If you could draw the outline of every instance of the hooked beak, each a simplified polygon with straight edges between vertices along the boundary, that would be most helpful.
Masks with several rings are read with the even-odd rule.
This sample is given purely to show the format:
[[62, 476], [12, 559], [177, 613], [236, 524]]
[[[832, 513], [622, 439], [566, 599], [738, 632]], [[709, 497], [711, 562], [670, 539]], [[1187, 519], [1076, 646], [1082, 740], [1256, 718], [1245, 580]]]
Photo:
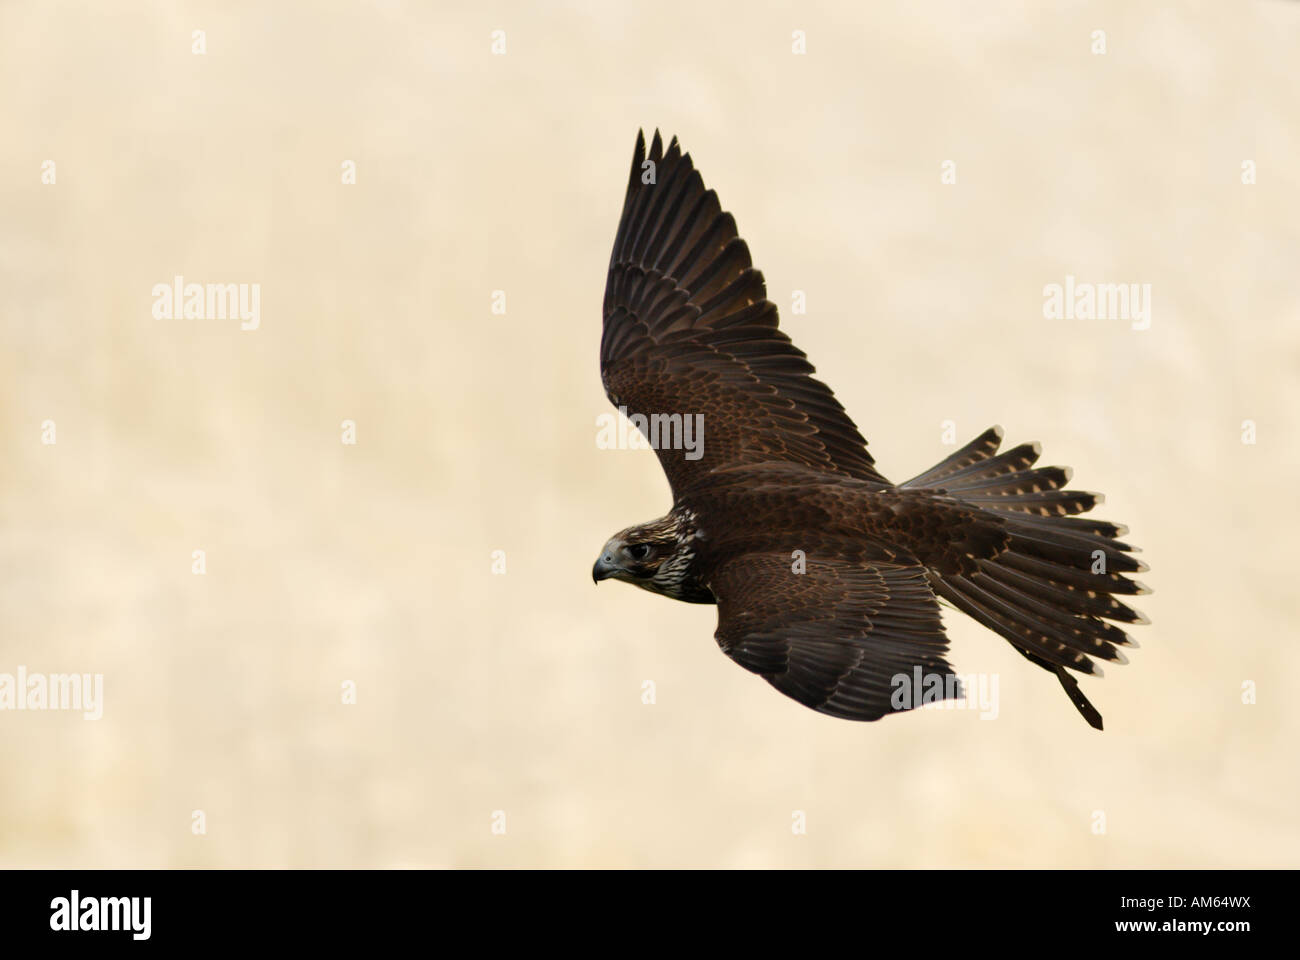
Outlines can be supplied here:
[[592, 575], [594, 583], [613, 577], [619, 569], [611, 550], [606, 550], [598, 559], [593, 567]]

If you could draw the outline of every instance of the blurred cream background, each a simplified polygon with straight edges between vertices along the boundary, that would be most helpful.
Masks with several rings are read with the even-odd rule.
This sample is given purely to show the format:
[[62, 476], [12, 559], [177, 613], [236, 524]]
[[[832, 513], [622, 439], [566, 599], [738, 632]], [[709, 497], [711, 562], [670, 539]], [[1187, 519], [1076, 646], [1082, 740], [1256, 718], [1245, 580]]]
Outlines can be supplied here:
[[[0, 670], [104, 673], [105, 715], [0, 712], [0, 863], [7, 866], [1296, 866], [1300, 861], [1295, 560], [1300, 338], [1300, 89], [1295, 82], [1300, 3], [1149, 3], [641, 4], [165, 3], [7, 2], [0, 6], [0, 459]], [[638, 126], [678, 134], [741, 227], [792, 335], [855, 417], [885, 473], [901, 481], [945, 456], [941, 423], [955, 420], [960, 443], [995, 422], [1110, 498], [1100, 516], [1128, 523], [1153, 570], [1134, 662], [1084, 686], [1108, 722], [1101, 736], [1083, 724], [1055, 682], [968, 618], [947, 614], [956, 667], [1000, 674], [999, 720], [928, 711], [864, 726], [826, 719], [782, 697], [715, 649], [715, 613], [589, 578], [606, 536], [669, 507], [668, 489], [651, 452], [597, 450], [595, 418], [608, 410], [596, 366], [604, 274]], [[234, 320], [154, 320], [151, 289], [179, 274], [194, 282], [261, 283], [261, 329], [243, 333]], [[1066, 278], [1152, 284], [1153, 322], [1044, 320], [1042, 287]], [[791, 315], [792, 290], [806, 290], [808, 314]], [[357, 422], [357, 445], [340, 443], [342, 420]], [[793, 30], [807, 31], [807, 55], [791, 55]], [[207, 575], [191, 574], [193, 550], [207, 551]], [[191, 54], [192, 30], [206, 30], [206, 55]], [[1241, 705], [1242, 682], [1258, 684], [1258, 704]], [[356, 161], [357, 185], [340, 184], [343, 161]], [[939, 183], [944, 160], [956, 162], [957, 185]], [[1091, 54], [1093, 30], [1106, 30], [1107, 54]], [[1246, 159], [1258, 164], [1258, 185], [1240, 183]], [[506, 31], [507, 55], [490, 54], [495, 29]], [[357, 683], [358, 704], [339, 703], [345, 680]], [[57, 445], [40, 443], [44, 420], [56, 421]], [[506, 551], [507, 574], [491, 574], [493, 550]], [[57, 184], [41, 184], [43, 161], [57, 162]]]

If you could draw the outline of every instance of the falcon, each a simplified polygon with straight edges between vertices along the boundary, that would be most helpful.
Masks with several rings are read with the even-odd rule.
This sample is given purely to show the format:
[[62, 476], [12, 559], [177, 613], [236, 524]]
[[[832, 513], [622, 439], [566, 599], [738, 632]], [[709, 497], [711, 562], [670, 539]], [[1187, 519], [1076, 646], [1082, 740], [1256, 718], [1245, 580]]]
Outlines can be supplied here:
[[[640, 132], [610, 262], [604, 299], [600, 367], [607, 396], [646, 436], [668, 478], [674, 503], [666, 516], [622, 530], [607, 541], [593, 567], [593, 580], [620, 580], [676, 600], [718, 606], [716, 642], [727, 656], [797, 702], [834, 717], [866, 722], [963, 693], [946, 655], [948, 642], [940, 614], [940, 600], [1004, 637], [1025, 659], [1055, 675], [1079, 713], [1098, 731], [1103, 719], [1081, 690], [1075, 675], [1101, 676], [1099, 661], [1127, 663], [1123, 648], [1137, 646], [1119, 625], [1149, 622], [1121, 599], [1149, 591], [1126, 574], [1145, 570], [1118, 524], [1078, 517], [1103, 501], [1099, 494], [1068, 489], [1069, 468], [1038, 465], [1039, 443], [1002, 448], [1003, 431], [995, 426], [913, 479], [894, 484], [879, 472], [862, 435], [801, 351], [779, 327], [777, 310], [735, 224], [674, 138], [665, 151], [657, 131], [648, 150]], [[695, 444], [680, 444], [682, 423], [699, 423]]]

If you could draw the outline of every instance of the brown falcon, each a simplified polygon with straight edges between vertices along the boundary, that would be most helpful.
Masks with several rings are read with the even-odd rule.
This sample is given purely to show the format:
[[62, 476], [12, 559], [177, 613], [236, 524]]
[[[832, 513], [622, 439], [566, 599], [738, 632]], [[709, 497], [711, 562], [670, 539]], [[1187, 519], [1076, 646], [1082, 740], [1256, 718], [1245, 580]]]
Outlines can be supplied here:
[[[678, 600], [719, 606], [716, 642], [728, 656], [798, 702], [835, 717], [869, 720], [958, 693], [939, 610], [939, 597], [1007, 639], [1026, 659], [1055, 674], [1081, 715], [1098, 730], [1103, 721], [1070, 672], [1100, 676], [1097, 660], [1126, 662], [1120, 647], [1137, 645], [1117, 625], [1147, 621], [1118, 598], [1147, 591], [1127, 574], [1145, 569], [1114, 523], [1076, 517], [1102, 500], [1098, 494], [1066, 489], [1068, 468], [1035, 466], [1041, 448], [1035, 442], [1001, 450], [1002, 430], [995, 426], [935, 466], [901, 484], [879, 473], [862, 435], [802, 353], [778, 327], [778, 314], [733, 220], [673, 139], [665, 152], [657, 132], [648, 152], [639, 133], [606, 283], [600, 365], [607, 396], [650, 440], [671, 485], [674, 505], [665, 517], [623, 530], [607, 542], [593, 568], [594, 580], [617, 579]], [[685, 427], [699, 423], [693, 444]]]

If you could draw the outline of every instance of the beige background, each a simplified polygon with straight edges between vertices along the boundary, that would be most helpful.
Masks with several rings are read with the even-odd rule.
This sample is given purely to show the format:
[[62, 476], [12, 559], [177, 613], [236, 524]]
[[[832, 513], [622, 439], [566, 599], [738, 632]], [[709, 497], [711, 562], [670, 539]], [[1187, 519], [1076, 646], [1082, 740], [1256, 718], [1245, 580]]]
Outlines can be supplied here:
[[[166, 3], [4, 2], [0, 7], [0, 670], [103, 672], [106, 715], [0, 713], [0, 864], [26, 866], [530, 865], [535, 866], [1300, 866], [1295, 558], [1299, 333], [1300, 3], [1238, 3], [558, 4]], [[1101, 736], [1081, 722], [1053, 680], [964, 616], [947, 615], [957, 669], [1000, 674], [1000, 719], [931, 711], [859, 726], [814, 715], [727, 661], [711, 640], [716, 615], [588, 576], [607, 535], [668, 508], [667, 486], [650, 452], [597, 450], [599, 302], [635, 133], [639, 125], [678, 133], [748, 241], [789, 330], [856, 418], [886, 474], [901, 481], [944, 456], [943, 420], [965, 440], [995, 421], [1110, 498], [1101, 516], [1129, 523], [1153, 570], [1134, 662], [1084, 686], [1108, 720]], [[1065, 278], [1153, 284], [1153, 325], [1042, 319], [1042, 287]], [[261, 283], [261, 329], [221, 320], [155, 321], [150, 289], [180, 273], [190, 281]], [[358, 422], [357, 446], [340, 443], [341, 420]], [[508, 54], [490, 55], [491, 30], [505, 29]], [[807, 291], [808, 315], [791, 316], [792, 290]], [[506, 550], [508, 574], [490, 574], [490, 551]], [[358, 683], [359, 704], [340, 705], [342, 681]], [[207, 576], [191, 574], [192, 550], [207, 550]], [[807, 55], [791, 55], [792, 30], [807, 30]], [[358, 184], [340, 185], [340, 164], [357, 161]], [[492, 290], [507, 291], [506, 316], [489, 312]], [[207, 55], [191, 54], [191, 30], [206, 30]], [[1108, 53], [1090, 54], [1092, 30], [1106, 30]], [[792, 811], [806, 811], [808, 835], [792, 835]], [[40, 443], [43, 420], [57, 422], [57, 445]], [[1245, 159], [1257, 162], [1258, 185], [1240, 183]], [[942, 161], [956, 162], [957, 185], [940, 184]], [[208, 834], [191, 835], [194, 809], [206, 811]], [[1257, 422], [1258, 444], [1241, 443], [1244, 419]], [[657, 683], [657, 704], [641, 704], [642, 681]], [[1246, 680], [1258, 683], [1258, 704], [1241, 705]]]

